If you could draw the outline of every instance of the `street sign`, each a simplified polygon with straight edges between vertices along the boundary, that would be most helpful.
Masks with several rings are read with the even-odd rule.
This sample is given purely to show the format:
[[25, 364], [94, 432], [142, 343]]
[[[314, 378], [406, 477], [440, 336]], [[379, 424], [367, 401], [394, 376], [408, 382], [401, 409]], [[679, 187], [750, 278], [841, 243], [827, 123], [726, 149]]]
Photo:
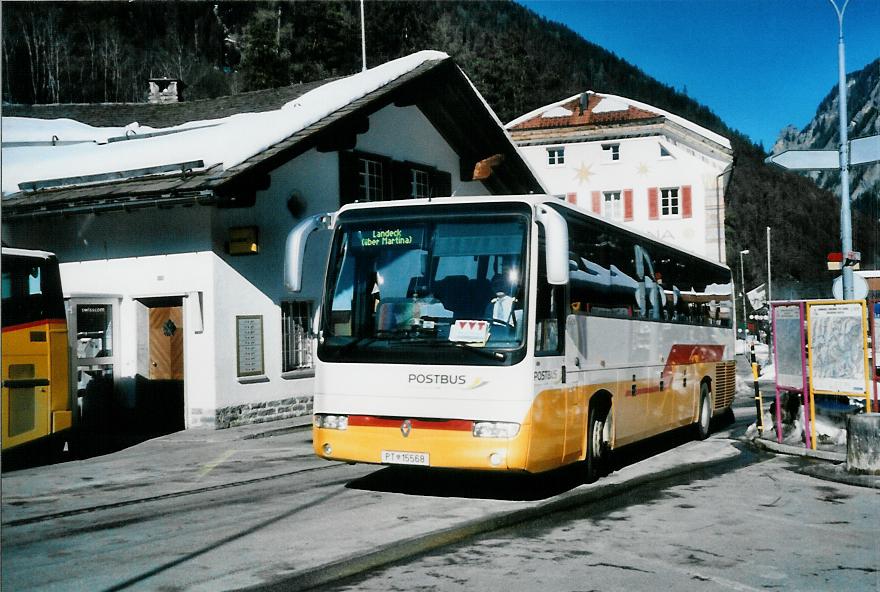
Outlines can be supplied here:
[[850, 141], [850, 164], [853, 165], [880, 161], [880, 135], [875, 135], [867, 137], [855, 139]]
[[788, 150], [779, 154], [773, 155], [764, 160], [766, 164], [774, 164], [783, 168], [791, 170], [823, 170], [840, 169], [839, 155], [838, 151], [825, 150]]
[[[866, 280], [861, 275], [853, 274], [853, 299], [858, 300], [866, 298], [868, 293], [868, 285]], [[832, 292], [835, 298], [839, 300], [843, 300], [842, 276], [839, 276], [834, 279], [832, 286]]]
[[[788, 150], [766, 158], [764, 163], [773, 164], [791, 170], [831, 170], [840, 168], [840, 155], [838, 150]], [[880, 134], [856, 139], [849, 141], [849, 165], [865, 164], [880, 161]]]

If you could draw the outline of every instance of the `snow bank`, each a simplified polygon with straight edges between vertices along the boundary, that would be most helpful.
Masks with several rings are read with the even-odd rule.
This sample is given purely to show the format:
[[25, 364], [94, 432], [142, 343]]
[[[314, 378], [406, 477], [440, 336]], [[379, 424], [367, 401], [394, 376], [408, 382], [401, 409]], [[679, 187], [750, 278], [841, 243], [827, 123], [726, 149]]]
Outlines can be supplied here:
[[[93, 143], [59, 146], [12, 147], [2, 149], [2, 193], [17, 193], [21, 182], [83, 176], [115, 171], [125, 171], [202, 160], [205, 168], [220, 164], [225, 169], [229, 169], [358, 99], [382, 87], [426, 62], [447, 59], [447, 54], [435, 51], [422, 51], [381, 65], [363, 72], [325, 84], [284, 105], [281, 109], [269, 112], [237, 114], [223, 119], [194, 122], [161, 130], [141, 127], [134, 123], [122, 128], [97, 128], [67, 119], [49, 120], [3, 117], [3, 141], [50, 141], [54, 135], [60, 140], [85, 140]], [[135, 132], [181, 130], [174, 134], [106, 144], [107, 138]]]

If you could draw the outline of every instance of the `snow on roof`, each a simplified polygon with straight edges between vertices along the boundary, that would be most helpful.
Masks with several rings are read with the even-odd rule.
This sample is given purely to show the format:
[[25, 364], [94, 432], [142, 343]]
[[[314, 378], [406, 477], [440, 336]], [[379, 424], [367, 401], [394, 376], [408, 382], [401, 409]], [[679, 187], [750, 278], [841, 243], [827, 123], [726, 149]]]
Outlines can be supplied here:
[[[590, 91], [586, 93], [603, 98], [593, 110], [594, 113], [610, 112], [624, 110], [629, 107], [633, 107], [658, 114], [677, 124], [726, 148], [731, 149], [731, 144], [727, 138], [696, 124], [684, 118], [648, 104], [615, 95]], [[572, 96], [551, 104], [545, 105], [527, 113], [507, 123], [504, 127], [509, 130], [515, 126], [579, 98], [581, 93]]]
[[541, 118], [566, 117], [571, 116], [574, 112], [562, 106], [556, 106], [541, 113]]
[[[329, 82], [297, 98], [277, 110], [259, 113], [243, 113], [216, 120], [198, 121], [160, 130], [140, 126], [134, 122], [123, 128], [97, 128], [68, 119], [46, 120], [12, 117], [2, 117], [2, 138], [4, 145], [13, 142], [50, 142], [54, 138], [65, 145], [4, 146], [2, 150], [2, 194], [17, 193], [22, 182], [79, 177], [118, 171], [127, 171], [202, 160], [206, 169], [219, 164], [225, 169], [233, 167], [356, 100], [382, 87], [426, 62], [448, 59], [446, 52], [421, 51], [348, 77]], [[108, 138], [157, 132], [178, 132], [152, 136], [130, 141], [108, 143]], [[65, 144], [71, 141], [84, 142], [77, 144]]]
[[624, 111], [628, 110], [629, 105], [619, 100], [613, 98], [605, 97], [600, 100], [600, 101], [593, 110], [594, 113], [602, 113]]

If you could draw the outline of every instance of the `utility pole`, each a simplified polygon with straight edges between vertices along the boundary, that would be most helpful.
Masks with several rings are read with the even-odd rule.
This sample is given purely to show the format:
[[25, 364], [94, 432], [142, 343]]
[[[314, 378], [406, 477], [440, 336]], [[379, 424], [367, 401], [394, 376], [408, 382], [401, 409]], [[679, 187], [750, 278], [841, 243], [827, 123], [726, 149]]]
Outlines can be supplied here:
[[365, 35], [364, 5], [364, 0], [360, 0], [360, 8], [361, 30], [362, 61], [362, 72], [367, 70], [366, 54]]
[[748, 335], [747, 324], [746, 296], [744, 280], [744, 272], [743, 255], [749, 254], [749, 250], [747, 249], [739, 251], [741, 267], [741, 291], [743, 315], [742, 321], [743, 331], [743, 340], [745, 341]]
[[[840, 233], [843, 257], [852, 252], [852, 233], [850, 203], [848, 123], [845, 60], [845, 50], [843, 30], [843, 17], [849, 0], [844, 1], [842, 8], [838, 8], [835, 0], [829, 0], [837, 14], [839, 25], [838, 56], [839, 75], [838, 80], [839, 102], [839, 132], [840, 136], [839, 157], [841, 180], [841, 229]], [[850, 300], [854, 298], [853, 275], [853, 265], [844, 265], [842, 271], [842, 277], [843, 299]]]
[[768, 312], [770, 307], [770, 303], [772, 300], [771, 268], [771, 243], [770, 239], [771, 231], [771, 227], [767, 226], [766, 229], [767, 255], [767, 292]]
[[788, 150], [765, 159], [766, 163], [776, 165], [789, 170], [839, 170], [841, 179], [840, 234], [841, 243], [842, 273], [840, 280], [842, 298], [847, 300], [855, 298], [854, 275], [854, 265], [858, 263], [861, 257], [859, 252], [853, 251], [849, 169], [851, 165], [868, 164], [880, 161], [880, 135], [867, 136], [850, 141], [848, 137], [848, 119], [843, 18], [849, 0], [844, 0], [843, 6], [839, 8], [835, 0], [829, 0], [837, 15], [839, 27], [838, 54], [839, 131], [840, 141], [838, 150]]

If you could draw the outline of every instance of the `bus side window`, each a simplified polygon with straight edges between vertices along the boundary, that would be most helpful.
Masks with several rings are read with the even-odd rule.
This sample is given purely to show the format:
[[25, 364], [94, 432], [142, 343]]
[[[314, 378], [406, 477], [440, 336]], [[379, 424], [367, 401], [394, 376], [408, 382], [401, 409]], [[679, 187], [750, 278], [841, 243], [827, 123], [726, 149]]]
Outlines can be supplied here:
[[538, 281], [535, 311], [536, 327], [535, 333], [536, 337], [535, 350], [536, 355], [556, 355], [561, 353], [562, 335], [563, 310], [565, 286], [552, 286], [547, 282], [547, 278], [543, 229], [539, 229]]

